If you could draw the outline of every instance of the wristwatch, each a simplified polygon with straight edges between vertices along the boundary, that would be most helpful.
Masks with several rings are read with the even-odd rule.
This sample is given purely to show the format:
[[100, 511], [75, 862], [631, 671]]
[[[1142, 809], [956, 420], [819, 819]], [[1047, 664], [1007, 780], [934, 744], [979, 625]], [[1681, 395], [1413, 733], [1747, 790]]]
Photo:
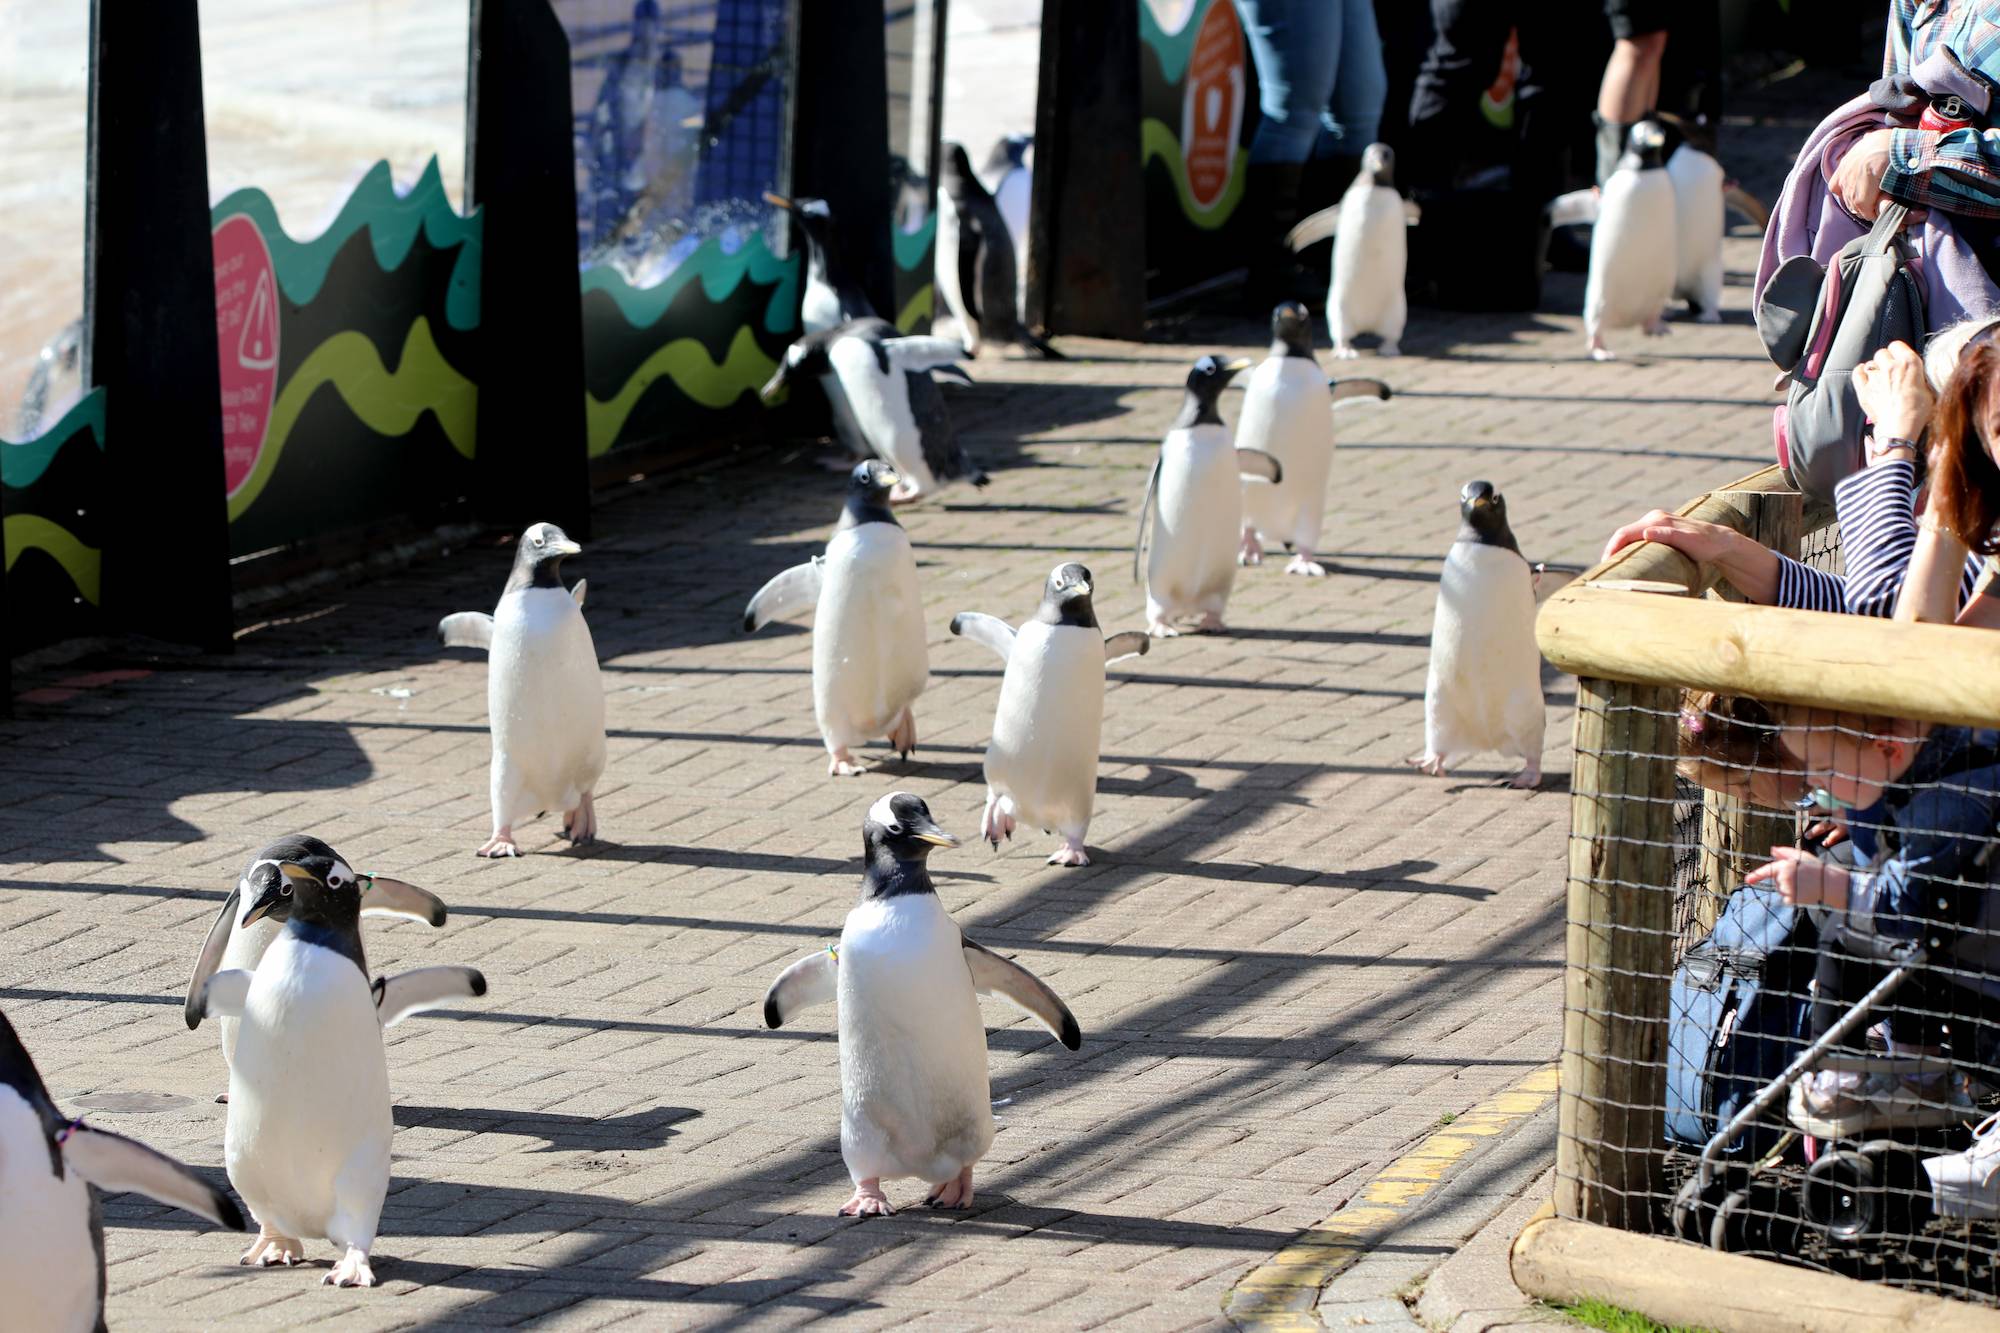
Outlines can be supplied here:
[[1868, 461], [1873, 462], [1887, 455], [1891, 450], [1906, 449], [1910, 451], [1913, 462], [1921, 457], [1921, 451], [1917, 443], [1906, 438], [1892, 436], [1880, 437], [1870, 434], [1865, 441], [1865, 453]]

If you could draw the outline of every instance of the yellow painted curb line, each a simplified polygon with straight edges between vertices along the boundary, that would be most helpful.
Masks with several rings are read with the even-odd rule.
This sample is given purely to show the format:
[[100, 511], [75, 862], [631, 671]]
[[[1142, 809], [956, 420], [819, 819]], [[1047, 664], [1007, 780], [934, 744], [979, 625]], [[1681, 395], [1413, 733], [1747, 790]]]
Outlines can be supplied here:
[[1302, 1234], [1295, 1242], [1243, 1277], [1224, 1298], [1223, 1311], [1238, 1327], [1289, 1333], [1323, 1329], [1313, 1311], [1323, 1287], [1361, 1258], [1450, 1172], [1479, 1142], [1546, 1107], [1557, 1093], [1558, 1069], [1552, 1063], [1441, 1127], [1375, 1176], [1341, 1210]]

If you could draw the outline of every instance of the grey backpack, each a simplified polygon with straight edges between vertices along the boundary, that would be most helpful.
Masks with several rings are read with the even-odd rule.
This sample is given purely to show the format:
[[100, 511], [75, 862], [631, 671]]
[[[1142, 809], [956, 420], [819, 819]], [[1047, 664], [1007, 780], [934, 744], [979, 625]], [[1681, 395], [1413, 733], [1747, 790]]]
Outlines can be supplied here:
[[1866, 421], [1851, 383], [1852, 370], [1889, 343], [1900, 340], [1921, 351], [1927, 329], [1924, 297], [1919, 277], [1911, 267], [1912, 246], [1901, 232], [1909, 210], [1902, 204], [1886, 199], [1871, 231], [1845, 244], [1824, 269], [1809, 254], [1788, 258], [1777, 268], [1758, 297], [1757, 326], [1772, 361], [1791, 378], [1786, 403], [1773, 412], [1778, 459], [1797, 488], [1810, 498], [1831, 503], [1836, 484], [1862, 467]]

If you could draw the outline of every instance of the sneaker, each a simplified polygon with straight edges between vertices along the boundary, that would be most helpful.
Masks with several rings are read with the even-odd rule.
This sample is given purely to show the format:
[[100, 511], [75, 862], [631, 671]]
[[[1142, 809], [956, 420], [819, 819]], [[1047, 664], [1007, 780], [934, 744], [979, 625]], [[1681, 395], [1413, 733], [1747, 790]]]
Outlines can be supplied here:
[[1924, 1159], [1922, 1164], [1931, 1182], [1934, 1210], [1940, 1217], [2000, 1219], [2000, 1113], [1989, 1117], [1976, 1128], [1972, 1145], [1962, 1152]]
[[1804, 1132], [1820, 1138], [1850, 1138], [1870, 1129], [1922, 1127], [1969, 1119], [1977, 1109], [1953, 1079], [1934, 1073], [1901, 1073], [1822, 1070], [1809, 1074], [1793, 1087], [1788, 1109], [1790, 1121]]

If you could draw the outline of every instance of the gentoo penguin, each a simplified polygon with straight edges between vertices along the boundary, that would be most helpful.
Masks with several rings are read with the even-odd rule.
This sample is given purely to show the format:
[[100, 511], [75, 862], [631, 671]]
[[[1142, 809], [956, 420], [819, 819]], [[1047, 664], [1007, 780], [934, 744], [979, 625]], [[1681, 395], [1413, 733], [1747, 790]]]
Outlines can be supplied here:
[[1522, 555], [1507, 521], [1504, 499], [1488, 481], [1471, 481], [1461, 490], [1461, 527], [1445, 559], [1437, 600], [1425, 697], [1426, 751], [1415, 763], [1425, 773], [1441, 777], [1450, 766], [1485, 750], [1519, 757], [1525, 766], [1509, 785], [1529, 789], [1539, 784], [1544, 725], [1544, 702], [1540, 680], [1541, 657], [1535, 642], [1535, 575]]
[[1402, 198], [1394, 185], [1394, 152], [1386, 144], [1374, 143], [1364, 151], [1359, 170], [1338, 204], [1300, 220], [1286, 239], [1293, 250], [1300, 250], [1332, 235], [1334, 239], [1332, 274], [1327, 299], [1327, 318], [1336, 358], [1352, 358], [1359, 354], [1352, 340], [1361, 333], [1379, 334], [1379, 356], [1396, 356], [1408, 313], [1404, 287], [1407, 263], [1406, 228], [1420, 220], [1418, 206]]
[[956, 847], [959, 840], [938, 827], [920, 797], [899, 791], [876, 800], [863, 821], [865, 870], [860, 901], [847, 916], [840, 942], [787, 967], [766, 993], [763, 1019], [775, 1030], [809, 1006], [836, 999], [842, 1084], [842, 1154], [856, 1189], [839, 1214], [861, 1217], [894, 1212], [880, 1185], [885, 1178], [916, 1177], [930, 1184], [929, 1206], [966, 1209], [973, 1201], [972, 1169], [994, 1139], [984, 1026], [975, 997], [988, 994], [1019, 1007], [1073, 1051], [1081, 1046], [1081, 1029], [1058, 995], [1031, 972], [968, 939], [941, 906], [926, 861], [933, 847]]
[[1241, 484], [1244, 520], [1238, 563], [1261, 565], [1264, 541], [1280, 542], [1294, 553], [1286, 573], [1324, 578], [1325, 568], [1316, 561], [1334, 442], [1332, 409], [1337, 402], [1358, 399], [1387, 400], [1391, 390], [1377, 379], [1327, 380], [1312, 355], [1310, 314], [1301, 302], [1284, 302], [1272, 312], [1272, 348], [1248, 379], [1236, 436], [1244, 447], [1262, 450], [1278, 460], [1283, 479], [1275, 483], [1247, 479]]
[[1025, 321], [1025, 309], [1028, 261], [1028, 234], [1032, 193], [1032, 134], [1013, 133], [997, 140], [980, 172], [980, 181], [990, 192], [1013, 241], [1018, 291], [1017, 309]]
[[[1233, 375], [1250, 366], [1248, 359], [1223, 363], [1213, 356], [1203, 356], [1189, 373], [1182, 409], [1172, 423], [1153, 467], [1142, 506], [1133, 562], [1136, 580], [1143, 561], [1149, 635], [1166, 636], [1181, 634], [1180, 622], [1196, 617], [1198, 630], [1222, 630], [1224, 609], [1233, 584], [1242, 515], [1240, 477], [1256, 477], [1273, 484], [1282, 480], [1283, 466], [1267, 452], [1235, 448], [1216, 402]], [[1157, 508], [1157, 516], [1148, 552], [1148, 519]]]
[[[433, 894], [396, 878], [356, 872], [345, 865], [325, 842], [307, 835], [295, 834], [274, 841], [257, 851], [222, 905], [199, 952], [188, 987], [184, 1011], [189, 1020], [198, 1019], [201, 996], [208, 979], [221, 969], [252, 971], [280, 930], [280, 922], [269, 917], [245, 928], [239, 925], [254, 896], [250, 885], [263, 867], [317, 857], [335, 864], [334, 874], [354, 880], [361, 888], [363, 916], [403, 917], [441, 927], [447, 919], [447, 906]], [[226, 1064], [233, 1061], [238, 1020], [226, 1017], [218, 1022]]]
[[1663, 131], [1658, 123], [1647, 119], [1630, 128], [1626, 152], [1603, 186], [1591, 246], [1585, 295], [1584, 314], [1590, 358], [1601, 361], [1614, 358], [1603, 337], [1608, 330], [1639, 326], [1651, 337], [1667, 332], [1663, 309], [1673, 290], [1677, 267], [1676, 206], [1673, 182], [1662, 165]]
[[98, 1191], [139, 1193], [238, 1232], [246, 1227], [235, 1201], [181, 1163], [136, 1141], [69, 1118], [56, 1107], [34, 1063], [4, 1014], [0, 1014], [0, 1309], [9, 1328], [67, 1333], [103, 1330], [106, 1287], [102, 1216]]
[[370, 981], [359, 930], [363, 893], [357, 877], [338, 855], [313, 854], [258, 866], [250, 879], [245, 926], [276, 917], [284, 926], [253, 971], [221, 970], [209, 977], [187, 1022], [192, 1029], [203, 1017], [240, 1018], [225, 1138], [227, 1174], [261, 1228], [239, 1264], [265, 1266], [301, 1262], [304, 1238], [324, 1237], [344, 1252], [322, 1283], [343, 1286], [372, 1286], [376, 1282], [368, 1261], [388, 1184], [393, 1123], [382, 1029], [418, 1011], [487, 992], [483, 975], [466, 967], [428, 967]]
[[913, 705], [928, 683], [928, 668], [923, 605], [911, 543], [887, 503], [888, 490], [898, 478], [887, 466], [872, 460], [855, 466], [840, 519], [823, 555], [774, 576], [748, 603], [742, 624], [748, 633], [774, 621], [813, 618], [813, 693], [816, 718], [829, 754], [829, 776], [854, 776], [867, 771], [852, 748], [881, 735], [906, 758], [917, 745]]
[[944, 482], [962, 479], [982, 488], [990, 479], [958, 444], [944, 399], [927, 372], [934, 371], [971, 383], [955, 362], [967, 354], [961, 345], [943, 338], [899, 335], [887, 321], [871, 318], [844, 323], [793, 342], [761, 394], [768, 402], [795, 377], [816, 376], [832, 405], [836, 426], [850, 448], [863, 457], [873, 454], [889, 465], [899, 478], [892, 503], [916, 501]]
[[850, 321], [875, 317], [877, 313], [849, 267], [843, 263], [832, 214], [826, 200], [814, 198], [789, 199], [767, 191], [763, 197], [766, 202], [787, 211], [796, 219], [805, 238], [807, 250], [807, 268], [801, 310], [801, 321], [805, 334], [819, 333]]
[[1063, 359], [1059, 352], [1021, 323], [1015, 240], [993, 197], [973, 172], [963, 145], [948, 143], [940, 175], [936, 282], [957, 322], [968, 354], [976, 354], [981, 341], [1025, 345], [1049, 359]]
[[582, 549], [554, 524], [537, 523], [523, 531], [512, 570], [494, 614], [461, 612], [441, 619], [438, 633], [446, 646], [483, 647], [489, 651], [489, 711], [492, 745], [490, 784], [493, 833], [474, 853], [485, 858], [520, 856], [513, 825], [552, 809], [563, 810], [563, 835], [574, 843], [589, 842], [598, 833], [593, 794], [604, 769], [606, 752], [604, 698], [593, 640], [582, 613], [588, 581], [566, 590], [560, 578], [560, 561]]
[[1666, 159], [1666, 170], [1673, 190], [1676, 225], [1676, 273], [1672, 294], [1686, 301], [1698, 323], [1719, 323], [1723, 280], [1723, 251], [1726, 174], [1718, 160], [1685, 138]]
[[1010, 838], [1018, 820], [1060, 834], [1064, 845], [1048, 858], [1051, 865], [1080, 866], [1089, 864], [1084, 842], [1093, 811], [1107, 663], [1147, 652], [1148, 636], [1133, 630], [1105, 638], [1093, 613], [1091, 572], [1079, 563], [1064, 563], [1050, 572], [1037, 613], [1017, 631], [998, 617], [962, 612], [951, 621], [952, 632], [992, 648], [1006, 663], [984, 767], [987, 792], [981, 835], [997, 849], [1002, 837]]

